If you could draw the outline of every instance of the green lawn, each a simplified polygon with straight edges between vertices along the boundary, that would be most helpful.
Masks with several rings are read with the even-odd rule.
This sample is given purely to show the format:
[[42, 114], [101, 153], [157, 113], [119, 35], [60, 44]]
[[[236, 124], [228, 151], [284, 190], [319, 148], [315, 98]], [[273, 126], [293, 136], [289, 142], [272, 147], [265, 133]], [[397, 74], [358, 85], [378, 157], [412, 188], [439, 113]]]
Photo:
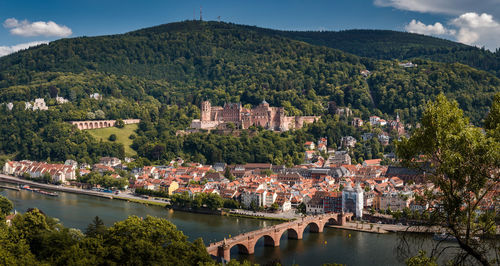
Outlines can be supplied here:
[[115, 142], [121, 143], [124, 145], [126, 156], [132, 156], [137, 154], [130, 146], [134, 140], [129, 139], [129, 135], [134, 134], [134, 131], [138, 128], [138, 124], [129, 124], [124, 126], [126, 127], [120, 129], [120, 128], [113, 127], [97, 129], [87, 130], [91, 135], [97, 139], [101, 139], [104, 141], [109, 141], [108, 139], [111, 134], [116, 134], [117, 138]]

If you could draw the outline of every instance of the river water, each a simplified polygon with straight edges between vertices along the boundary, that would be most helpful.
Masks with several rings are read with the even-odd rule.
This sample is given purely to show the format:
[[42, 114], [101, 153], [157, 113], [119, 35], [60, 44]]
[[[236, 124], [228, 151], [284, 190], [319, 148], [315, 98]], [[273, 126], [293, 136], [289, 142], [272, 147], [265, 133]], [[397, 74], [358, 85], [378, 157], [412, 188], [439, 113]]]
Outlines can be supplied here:
[[[142, 204], [60, 192], [58, 197], [51, 197], [24, 190], [19, 191], [0, 189], [0, 194], [10, 199], [14, 204], [15, 211], [24, 212], [29, 208], [38, 208], [48, 215], [57, 218], [67, 227], [77, 228], [84, 231], [86, 227], [95, 216], [99, 216], [108, 226], [131, 215], [142, 217], [149, 215], [167, 219], [173, 223], [188, 236], [191, 241], [199, 237], [203, 238], [205, 244], [221, 240], [225, 237], [275, 224], [278, 222], [253, 219], [197, 214], [170, 210], [156, 206], [147, 206]], [[323, 233], [313, 233], [305, 232], [302, 240], [288, 240], [286, 234], [282, 236], [279, 247], [264, 247], [263, 238], [255, 246], [255, 255], [239, 255], [235, 246], [231, 251], [231, 258], [247, 259], [256, 263], [264, 264], [278, 261], [284, 265], [321, 265], [325, 263], [339, 263], [349, 265], [401, 265], [405, 263], [397, 260], [395, 249], [399, 239], [398, 234], [376, 234], [335, 229], [326, 227]]]

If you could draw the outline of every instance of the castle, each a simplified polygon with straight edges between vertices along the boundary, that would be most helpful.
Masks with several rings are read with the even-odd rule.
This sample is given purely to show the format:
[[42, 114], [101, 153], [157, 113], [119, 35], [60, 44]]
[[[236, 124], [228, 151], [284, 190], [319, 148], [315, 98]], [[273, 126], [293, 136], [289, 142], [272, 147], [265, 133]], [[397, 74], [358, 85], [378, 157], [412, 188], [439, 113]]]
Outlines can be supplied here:
[[237, 128], [246, 129], [253, 125], [262, 127], [271, 130], [280, 131], [284, 131], [301, 128], [306, 123], [312, 123], [321, 117], [319, 116], [286, 116], [285, 111], [283, 107], [270, 107], [268, 103], [265, 100], [257, 106], [251, 109], [248, 109], [242, 106], [241, 103], [226, 103], [223, 107], [219, 106], [211, 106], [211, 102], [207, 101], [202, 102], [201, 107], [201, 119], [196, 119], [192, 121], [191, 128], [198, 129], [222, 129], [227, 127], [228, 123], [233, 123]]

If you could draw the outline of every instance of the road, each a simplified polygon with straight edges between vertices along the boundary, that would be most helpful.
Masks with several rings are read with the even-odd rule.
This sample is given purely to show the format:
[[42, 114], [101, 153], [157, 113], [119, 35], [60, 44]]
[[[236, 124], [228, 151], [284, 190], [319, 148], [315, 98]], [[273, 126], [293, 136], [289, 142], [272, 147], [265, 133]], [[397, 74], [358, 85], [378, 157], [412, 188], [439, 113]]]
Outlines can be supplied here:
[[117, 195], [110, 193], [96, 191], [77, 188], [59, 185], [45, 184], [35, 182], [26, 180], [8, 175], [0, 174], [0, 181], [6, 182], [18, 185], [19, 184], [25, 184], [34, 187], [70, 193], [81, 194], [99, 197], [112, 199], [116, 197], [117, 198], [134, 200], [138, 200], [144, 202], [150, 202], [166, 204], [165, 200], [159, 200], [152, 198], [148, 199], [133, 195], [131, 192], [124, 192]]

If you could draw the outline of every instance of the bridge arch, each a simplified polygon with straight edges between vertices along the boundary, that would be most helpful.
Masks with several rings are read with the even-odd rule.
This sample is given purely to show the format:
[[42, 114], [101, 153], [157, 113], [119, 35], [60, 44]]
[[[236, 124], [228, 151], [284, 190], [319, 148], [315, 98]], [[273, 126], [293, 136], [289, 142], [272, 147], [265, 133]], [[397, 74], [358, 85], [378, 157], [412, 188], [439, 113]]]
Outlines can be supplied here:
[[329, 218], [326, 224], [331, 224], [338, 225], [339, 223], [336, 218], [330, 217], [332, 218]]
[[294, 228], [289, 228], [285, 230], [280, 234], [280, 238], [281, 240], [281, 236], [286, 232], [288, 237], [288, 239], [302, 239], [303, 232], [302, 231], [298, 231]]
[[275, 239], [275, 238], [267, 234], [262, 236], [255, 241], [254, 246], [256, 245], [258, 241], [262, 238], [264, 238], [264, 245], [267, 246], [279, 246], [279, 239]]
[[314, 221], [310, 222], [306, 225], [305, 226], [303, 230], [305, 231], [308, 226], [309, 228], [309, 232], [318, 233], [323, 231], [324, 224], [321, 223], [321, 221], [318, 223]]
[[237, 247], [238, 251], [238, 253], [243, 254], [250, 254], [249, 249], [247, 246], [242, 243], [238, 243], [233, 245], [232, 245], [229, 250], [231, 250], [235, 247]]

